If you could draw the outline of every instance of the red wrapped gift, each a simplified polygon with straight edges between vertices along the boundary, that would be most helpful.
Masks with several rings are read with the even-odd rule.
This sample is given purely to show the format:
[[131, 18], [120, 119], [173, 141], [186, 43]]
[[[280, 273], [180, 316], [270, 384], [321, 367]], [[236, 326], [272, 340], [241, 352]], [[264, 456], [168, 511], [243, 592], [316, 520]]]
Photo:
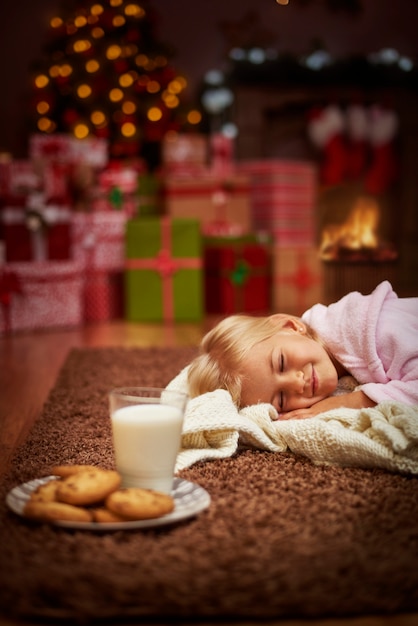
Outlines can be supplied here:
[[85, 321], [103, 321], [123, 318], [124, 314], [124, 273], [120, 271], [118, 272], [108, 272], [97, 270], [88, 270], [85, 275], [83, 298], [83, 317]]
[[205, 308], [207, 313], [218, 313], [229, 314], [241, 312], [256, 313], [269, 313], [271, 306], [271, 240], [267, 238], [262, 239], [254, 235], [248, 235], [244, 237], [207, 237], [204, 241], [205, 293]]
[[11, 160], [4, 162], [0, 162], [0, 204], [3, 206], [9, 205], [16, 206], [21, 206], [28, 194], [39, 190], [41, 186], [41, 178], [37, 172], [33, 163], [29, 160], [19, 159], [21, 160]]
[[9, 281], [8, 290], [3, 280], [2, 314], [0, 318], [0, 333], [19, 330], [30, 330], [44, 328], [78, 326], [82, 321], [82, 291], [83, 287], [82, 268], [78, 263], [71, 261], [61, 261], [50, 262], [12, 263], [2, 266], [0, 272], [3, 276], [8, 274], [14, 277], [14, 282]]
[[69, 260], [71, 242], [70, 237], [70, 220], [71, 210], [66, 206], [52, 205], [40, 206], [36, 208], [22, 207], [7, 207], [0, 212], [0, 218], [5, 246], [7, 262], [55, 260]]

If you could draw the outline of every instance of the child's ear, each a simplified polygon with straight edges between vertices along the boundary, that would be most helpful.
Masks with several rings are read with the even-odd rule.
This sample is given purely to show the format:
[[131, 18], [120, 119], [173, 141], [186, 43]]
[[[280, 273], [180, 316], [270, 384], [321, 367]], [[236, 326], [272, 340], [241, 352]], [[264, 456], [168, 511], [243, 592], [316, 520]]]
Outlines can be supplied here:
[[278, 330], [282, 329], [285, 330], [292, 330], [302, 334], [306, 334], [307, 330], [306, 326], [301, 319], [287, 314], [278, 313], [270, 316], [270, 318], [273, 324], [276, 325]]

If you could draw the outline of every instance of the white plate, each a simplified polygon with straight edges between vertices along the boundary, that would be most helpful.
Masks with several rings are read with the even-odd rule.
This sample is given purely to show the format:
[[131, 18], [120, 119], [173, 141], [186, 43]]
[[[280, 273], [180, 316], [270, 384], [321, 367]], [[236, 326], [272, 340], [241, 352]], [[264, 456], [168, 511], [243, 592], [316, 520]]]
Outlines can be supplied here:
[[[109, 523], [57, 521], [51, 523], [63, 527], [84, 530], [102, 531], [139, 529], [155, 527], [175, 523], [190, 518], [209, 507], [210, 503], [210, 496], [207, 491], [198, 485], [184, 479], [174, 478], [172, 494], [176, 506], [171, 513], [152, 519], [133, 521]], [[10, 509], [18, 515], [23, 516], [24, 507], [32, 492], [40, 486], [55, 478], [55, 476], [47, 476], [21, 484], [13, 489], [6, 495], [6, 502]]]

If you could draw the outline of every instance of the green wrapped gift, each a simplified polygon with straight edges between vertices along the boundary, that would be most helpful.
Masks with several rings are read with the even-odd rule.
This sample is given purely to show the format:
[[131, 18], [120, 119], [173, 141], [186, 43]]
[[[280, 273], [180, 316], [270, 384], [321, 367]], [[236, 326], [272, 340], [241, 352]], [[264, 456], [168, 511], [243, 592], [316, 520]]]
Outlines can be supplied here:
[[203, 315], [203, 290], [202, 247], [200, 223], [197, 219], [175, 219], [168, 217], [140, 217], [128, 220], [126, 230], [125, 310], [127, 319], [133, 321], [199, 321]]

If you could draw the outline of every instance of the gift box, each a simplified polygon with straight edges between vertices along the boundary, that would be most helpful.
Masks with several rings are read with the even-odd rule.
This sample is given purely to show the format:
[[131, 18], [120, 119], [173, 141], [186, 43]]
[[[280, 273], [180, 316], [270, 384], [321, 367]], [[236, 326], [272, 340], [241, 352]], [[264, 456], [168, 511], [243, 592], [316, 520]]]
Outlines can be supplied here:
[[192, 174], [202, 172], [206, 169], [208, 160], [208, 141], [206, 135], [195, 133], [169, 133], [165, 135], [162, 144], [162, 165], [165, 173]]
[[138, 207], [138, 172], [136, 168], [132, 166], [123, 166], [118, 162], [112, 162], [109, 166], [98, 174], [97, 180], [97, 184], [92, 191], [91, 196], [91, 209], [94, 211], [101, 211], [122, 210], [127, 214], [133, 216], [137, 213]]
[[323, 264], [319, 256], [318, 248], [314, 246], [310, 248], [304, 247], [281, 247], [275, 246], [273, 252], [273, 310], [298, 316], [315, 304], [323, 301], [323, 290], [324, 286], [323, 273]]
[[109, 272], [91, 269], [85, 271], [84, 275], [83, 302], [83, 319], [87, 322], [93, 322], [104, 321], [114, 319], [122, 319], [124, 315], [124, 275], [122, 271], [114, 271]]
[[316, 236], [315, 225], [315, 211], [317, 187], [317, 174], [315, 166], [311, 162], [272, 160], [244, 161], [238, 164], [237, 170], [250, 178], [250, 194], [253, 225], [256, 230], [264, 230], [273, 234], [276, 245], [285, 246], [304, 246], [309, 247], [314, 245]]
[[89, 213], [73, 213], [71, 225], [72, 241], [72, 258], [80, 262], [84, 269], [83, 316], [85, 321], [101, 321], [123, 317], [123, 277], [125, 257], [125, 230], [127, 218], [126, 214], [122, 212], [105, 212]]
[[34, 165], [30, 160], [24, 159], [11, 159], [4, 162], [0, 162], [0, 208], [7, 205], [20, 206], [24, 203], [27, 195], [32, 192], [38, 191], [41, 187], [41, 178], [37, 172]]
[[48, 134], [34, 133], [29, 138], [29, 159], [40, 164], [49, 162], [62, 163], [68, 163], [72, 164], [81, 162], [85, 165], [98, 170], [104, 168], [108, 161], [108, 143], [105, 139], [94, 137], [88, 137], [84, 139], [78, 139], [69, 134], [61, 133]]
[[230, 314], [242, 312], [253, 313], [268, 313], [271, 308], [271, 271], [272, 267], [271, 246], [271, 239], [267, 237], [260, 238], [256, 235], [249, 235], [241, 237], [205, 237], [204, 244], [205, 309], [207, 313], [215, 313]]
[[164, 206], [166, 214], [174, 218], [194, 218], [200, 220], [203, 234], [245, 234], [252, 230], [249, 182], [248, 178], [243, 176], [233, 176], [226, 178], [209, 175], [195, 177], [188, 177], [168, 176], [164, 178], [163, 185]]
[[111, 212], [106, 211], [93, 213], [73, 213], [71, 217], [71, 257], [81, 262], [89, 269], [105, 271], [123, 271], [124, 267], [125, 252], [124, 248], [125, 242], [125, 232], [127, 216], [124, 212]]
[[168, 217], [137, 217], [127, 222], [126, 235], [125, 314], [129, 321], [199, 321], [203, 314], [203, 291], [202, 246], [201, 233], [198, 221], [193, 219], [172, 219]]
[[31, 203], [28, 196], [28, 205], [24, 207], [5, 207], [0, 213], [1, 229], [5, 245], [6, 262], [57, 260], [69, 260], [71, 244], [70, 222], [71, 212], [68, 206], [52, 205], [43, 205], [41, 201]]
[[0, 333], [21, 330], [29, 330], [58, 327], [73, 327], [82, 323], [82, 291], [83, 287], [82, 272], [82, 267], [79, 263], [71, 261], [45, 262], [9, 263], [0, 267]]

